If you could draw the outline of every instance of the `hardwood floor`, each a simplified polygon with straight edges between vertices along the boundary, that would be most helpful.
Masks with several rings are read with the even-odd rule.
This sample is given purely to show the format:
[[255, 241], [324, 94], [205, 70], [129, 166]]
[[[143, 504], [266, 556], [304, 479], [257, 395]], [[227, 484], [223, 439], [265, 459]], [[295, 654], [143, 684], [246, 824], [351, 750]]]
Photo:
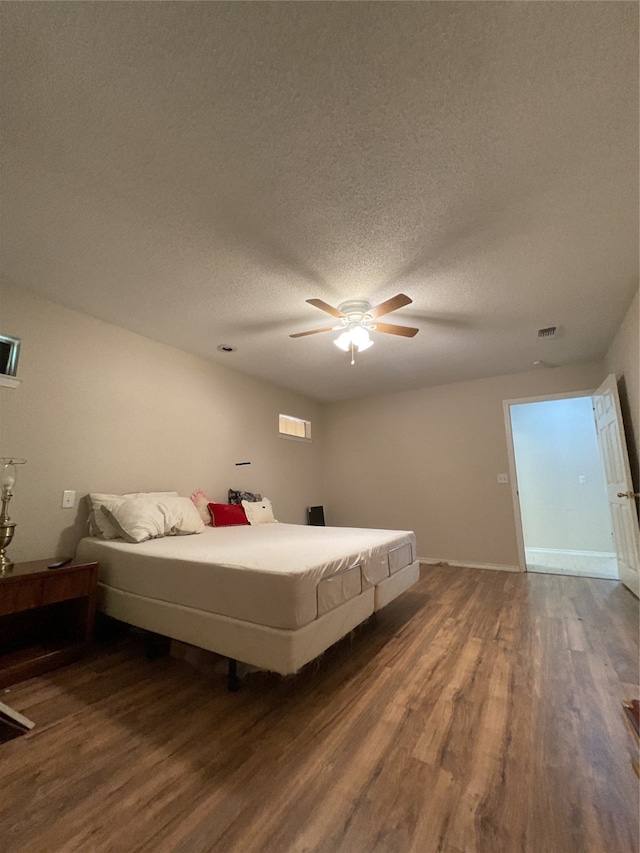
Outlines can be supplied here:
[[4, 853], [52, 853], [59, 851], [304, 853], [629, 853], [638, 849], [638, 781], [630, 764], [635, 747], [620, 707], [621, 700], [638, 696], [638, 601], [615, 581], [444, 568], [430, 568], [427, 578], [295, 677], [284, 679], [263, 673], [249, 674], [240, 693], [228, 694], [222, 677], [206, 676], [174, 658], [146, 661], [137, 643], [128, 640], [82, 662], [14, 686], [3, 699], [37, 722], [33, 732], [1, 745], [0, 847]]

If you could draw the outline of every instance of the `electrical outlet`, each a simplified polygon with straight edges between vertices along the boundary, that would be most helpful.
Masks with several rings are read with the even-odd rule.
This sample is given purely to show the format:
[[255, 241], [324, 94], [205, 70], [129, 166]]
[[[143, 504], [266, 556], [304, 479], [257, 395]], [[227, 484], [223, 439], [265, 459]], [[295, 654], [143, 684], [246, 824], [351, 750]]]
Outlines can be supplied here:
[[500, 473], [498, 474], [497, 475], [497, 480], [498, 484], [508, 484], [509, 480], [508, 479], [508, 474], [504, 473]]
[[579, 484], [584, 485], [586, 484], [587, 480], [586, 475], [579, 475]]
[[63, 491], [62, 498], [62, 504], [61, 504], [63, 508], [72, 508], [75, 506], [75, 502], [76, 492], [73, 490], [67, 490]]

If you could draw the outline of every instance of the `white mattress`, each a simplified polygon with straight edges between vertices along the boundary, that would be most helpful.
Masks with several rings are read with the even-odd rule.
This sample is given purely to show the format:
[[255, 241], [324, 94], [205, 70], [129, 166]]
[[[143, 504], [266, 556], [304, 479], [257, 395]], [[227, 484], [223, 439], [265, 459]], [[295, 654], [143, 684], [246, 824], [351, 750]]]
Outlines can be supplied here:
[[294, 630], [306, 625], [379, 583], [414, 561], [415, 535], [410, 531], [317, 527], [276, 523], [267, 525], [207, 528], [202, 534], [158, 539], [136, 544], [85, 537], [78, 546], [77, 558], [98, 561], [100, 584], [125, 592], [275, 628]]

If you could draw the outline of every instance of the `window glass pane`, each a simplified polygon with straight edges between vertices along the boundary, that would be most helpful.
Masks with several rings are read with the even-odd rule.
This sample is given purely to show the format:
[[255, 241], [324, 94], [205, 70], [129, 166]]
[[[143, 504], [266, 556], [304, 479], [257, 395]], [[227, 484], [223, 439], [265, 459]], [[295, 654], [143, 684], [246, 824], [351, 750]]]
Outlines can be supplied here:
[[311, 425], [310, 421], [283, 414], [279, 414], [279, 434], [286, 435], [310, 441], [311, 439]]

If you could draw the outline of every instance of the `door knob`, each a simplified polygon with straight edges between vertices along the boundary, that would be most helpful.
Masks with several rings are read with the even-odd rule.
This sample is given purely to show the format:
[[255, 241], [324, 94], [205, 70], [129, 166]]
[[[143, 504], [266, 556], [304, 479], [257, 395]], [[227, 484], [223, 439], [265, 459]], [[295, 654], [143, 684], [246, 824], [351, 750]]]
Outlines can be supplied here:
[[634, 493], [636, 492], [618, 492], [617, 495], [618, 497], [622, 498], [624, 497], [631, 498], [633, 497], [640, 498], [640, 493]]

